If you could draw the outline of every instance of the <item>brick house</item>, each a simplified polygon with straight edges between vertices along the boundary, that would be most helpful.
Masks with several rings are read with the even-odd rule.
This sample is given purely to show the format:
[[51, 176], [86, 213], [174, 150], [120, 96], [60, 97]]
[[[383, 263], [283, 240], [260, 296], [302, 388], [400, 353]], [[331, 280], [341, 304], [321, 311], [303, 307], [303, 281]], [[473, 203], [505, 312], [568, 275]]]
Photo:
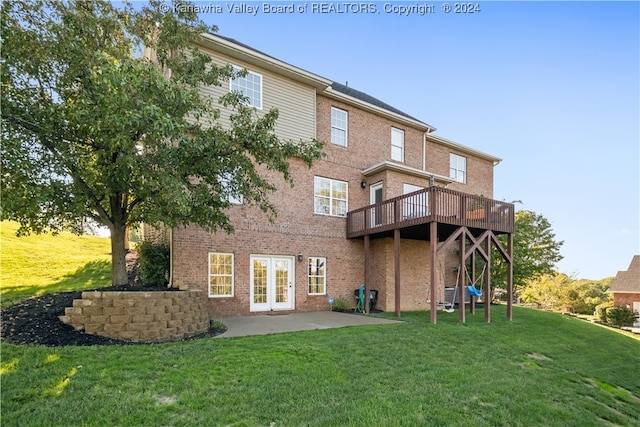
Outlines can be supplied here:
[[[495, 246], [510, 266], [514, 205], [489, 199], [493, 194], [493, 168], [501, 159], [432, 134], [435, 128], [366, 94], [275, 59], [229, 38], [204, 34], [201, 47], [218, 64], [246, 68], [249, 74], [226, 85], [202, 89], [204, 94], [217, 98], [230, 90], [241, 90], [259, 111], [277, 107], [280, 113], [276, 131], [280, 137], [296, 140], [318, 139], [325, 142], [325, 157], [310, 168], [293, 159], [291, 170], [296, 185], [292, 189], [278, 176], [263, 171], [279, 189], [270, 197], [277, 210], [277, 218], [272, 224], [259, 209], [236, 200], [228, 212], [236, 233], [208, 233], [194, 225], [169, 230], [172, 286], [205, 291], [209, 313], [218, 316], [248, 315], [252, 313], [329, 310], [329, 298], [347, 298], [355, 304], [354, 291], [362, 284], [378, 293], [377, 309], [390, 311], [430, 309], [435, 323], [437, 302], [444, 300], [444, 287], [475, 277], [478, 271], [456, 268], [479, 260], [487, 262]], [[507, 233], [510, 243], [503, 249], [495, 236]], [[489, 303], [485, 306], [485, 317], [489, 320]], [[435, 251], [431, 241], [440, 242]], [[488, 270], [483, 270], [488, 287]], [[229, 120], [223, 111], [221, 121]], [[464, 298], [462, 285], [458, 294]]]
[[[625, 307], [632, 308], [635, 312], [640, 313], [640, 255], [635, 255], [626, 271], [619, 271], [616, 275], [610, 286], [609, 291], [613, 294], [614, 306], [619, 307]], [[640, 319], [639, 319], [634, 326], [640, 326]]]

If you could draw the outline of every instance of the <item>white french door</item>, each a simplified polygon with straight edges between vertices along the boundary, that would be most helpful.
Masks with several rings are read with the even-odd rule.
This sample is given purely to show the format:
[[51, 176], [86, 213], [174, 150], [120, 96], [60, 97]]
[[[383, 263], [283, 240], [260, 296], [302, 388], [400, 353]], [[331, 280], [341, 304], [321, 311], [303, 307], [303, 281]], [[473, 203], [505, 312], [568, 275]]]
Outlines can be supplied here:
[[251, 268], [250, 275], [250, 312], [260, 311], [292, 310], [294, 306], [294, 265], [292, 257], [272, 256], [264, 256], [256, 255], [250, 257]]

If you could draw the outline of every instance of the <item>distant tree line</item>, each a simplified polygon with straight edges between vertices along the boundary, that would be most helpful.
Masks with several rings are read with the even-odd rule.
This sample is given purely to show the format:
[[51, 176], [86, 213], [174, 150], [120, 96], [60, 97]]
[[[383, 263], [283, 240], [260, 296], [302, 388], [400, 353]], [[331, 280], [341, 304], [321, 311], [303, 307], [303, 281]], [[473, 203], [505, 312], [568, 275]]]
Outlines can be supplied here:
[[[612, 305], [612, 295], [608, 292], [612, 277], [596, 280], [575, 279], [557, 271], [556, 265], [563, 257], [560, 250], [564, 242], [557, 240], [550, 223], [542, 214], [526, 210], [521, 210], [515, 213], [515, 227], [513, 251], [513, 283], [515, 294], [519, 303], [532, 304], [543, 309], [560, 310], [580, 314], [593, 315], [598, 305], [605, 304]], [[507, 263], [500, 256], [492, 256], [491, 281], [495, 297], [505, 296]], [[502, 243], [506, 245], [506, 236], [500, 236]]]
[[539, 308], [564, 311], [580, 314], [593, 315], [597, 306], [612, 300], [612, 295], [607, 292], [612, 281], [612, 277], [599, 280], [575, 280], [563, 273], [555, 272], [550, 274], [546, 274], [537, 278], [528, 280], [521, 289], [519, 295], [520, 299], [523, 303], [536, 304]]

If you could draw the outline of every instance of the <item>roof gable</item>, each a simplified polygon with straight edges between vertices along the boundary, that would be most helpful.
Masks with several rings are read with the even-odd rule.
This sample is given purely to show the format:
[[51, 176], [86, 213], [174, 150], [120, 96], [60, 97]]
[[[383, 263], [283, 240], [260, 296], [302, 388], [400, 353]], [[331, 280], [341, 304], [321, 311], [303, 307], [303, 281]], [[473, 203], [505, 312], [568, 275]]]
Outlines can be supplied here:
[[206, 33], [204, 37], [211, 40], [215, 40], [239, 47], [246, 52], [250, 52], [265, 60], [281, 64], [292, 69], [296, 69], [303, 73], [313, 75], [319, 80], [324, 79], [325, 84], [324, 87], [317, 87], [322, 90], [329, 87], [334, 90], [357, 100], [366, 103], [421, 124], [428, 128], [435, 129], [435, 128], [388, 104], [383, 102], [376, 98], [367, 94], [336, 82], [332, 82], [305, 70], [280, 60], [270, 55], [232, 38], [216, 34]]
[[635, 255], [632, 260], [627, 271], [619, 271], [612, 282], [609, 289], [610, 292], [640, 293], [640, 255]]
[[203, 47], [212, 49], [233, 58], [238, 58], [250, 64], [256, 65], [299, 82], [312, 86], [319, 93], [347, 103], [390, 119], [402, 124], [424, 131], [427, 136], [437, 143], [493, 162], [494, 166], [501, 162], [500, 158], [445, 139], [433, 134], [436, 128], [372, 96], [365, 93], [328, 79], [285, 62], [232, 38], [216, 34], [204, 33], [201, 42]]

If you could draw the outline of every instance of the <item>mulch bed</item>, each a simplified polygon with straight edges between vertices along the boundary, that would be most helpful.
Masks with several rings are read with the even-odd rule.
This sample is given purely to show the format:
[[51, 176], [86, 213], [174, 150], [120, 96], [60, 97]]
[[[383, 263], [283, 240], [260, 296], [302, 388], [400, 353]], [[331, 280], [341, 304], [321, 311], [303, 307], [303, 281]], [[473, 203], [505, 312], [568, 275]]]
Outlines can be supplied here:
[[[58, 316], [65, 315], [65, 307], [72, 307], [74, 299], [81, 299], [82, 291], [47, 294], [21, 302], [12, 306], [2, 309], [0, 317], [0, 341], [15, 344], [31, 344], [49, 346], [60, 346], [115, 345], [142, 344], [94, 335], [75, 330], [72, 326], [65, 324], [59, 320]], [[127, 257], [127, 267], [129, 274], [130, 286], [108, 287], [95, 290], [102, 291], [165, 291], [178, 290], [174, 288], [141, 286], [138, 277], [137, 255], [130, 253]], [[215, 336], [225, 331], [225, 329], [211, 329], [204, 334], [184, 339], [190, 340]]]
[[[27, 300], [2, 310], [1, 314], [0, 335], [0, 341], [16, 344], [32, 344], [48, 346], [60, 346], [115, 345], [142, 344], [94, 335], [75, 330], [72, 326], [65, 324], [59, 320], [58, 316], [64, 315], [66, 307], [71, 307], [74, 299], [80, 299], [82, 291], [48, 294]], [[172, 290], [171, 288], [145, 287], [125, 287], [109, 287], [96, 290], [103, 291], [163, 291]], [[189, 340], [212, 337], [225, 331], [212, 329], [205, 333], [184, 340]]]

